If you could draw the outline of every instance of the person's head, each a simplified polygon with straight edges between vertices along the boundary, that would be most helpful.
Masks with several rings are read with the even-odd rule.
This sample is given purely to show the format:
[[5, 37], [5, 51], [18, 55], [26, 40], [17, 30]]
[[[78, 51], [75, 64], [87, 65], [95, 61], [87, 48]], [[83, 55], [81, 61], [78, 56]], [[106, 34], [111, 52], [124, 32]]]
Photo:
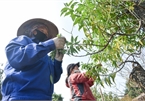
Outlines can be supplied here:
[[28, 36], [29, 37], [34, 37], [32, 36], [36, 37], [39, 41], [45, 41], [50, 39], [56, 37], [59, 32], [58, 31], [58, 27], [57, 29], [56, 25], [49, 21], [45, 19], [39, 18], [36, 18], [28, 20], [21, 25], [18, 29], [17, 34], [17, 36], [24, 35]]
[[72, 63], [67, 66], [67, 74], [68, 76], [74, 73], [80, 73], [79, 67], [80, 65], [79, 61], [78, 63]]
[[77, 63], [72, 63], [67, 66], [67, 76], [65, 80], [66, 84], [68, 84], [68, 78], [71, 74], [76, 73], [80, 73], [79, 66], [80, 68], [80, 63], [79, 62]]

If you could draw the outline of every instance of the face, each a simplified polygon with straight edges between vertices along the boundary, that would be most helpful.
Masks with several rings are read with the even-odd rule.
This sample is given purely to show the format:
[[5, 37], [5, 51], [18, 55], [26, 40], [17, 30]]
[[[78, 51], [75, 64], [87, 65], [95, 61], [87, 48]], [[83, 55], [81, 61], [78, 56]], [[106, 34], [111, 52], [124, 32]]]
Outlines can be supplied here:
[[79, 67], [76, 65], [72, 71], [71, 74], [76, 73], [80, 73]]
[[[37, 27], [37, 31], [38, 30], [44, 33], [47, 37], [48, 38], [49, 37], [47, 28], [46, 27], [42, 25], [42, 26]], [[38, 33], [34, 30], [33, 33], [35, 35]]]

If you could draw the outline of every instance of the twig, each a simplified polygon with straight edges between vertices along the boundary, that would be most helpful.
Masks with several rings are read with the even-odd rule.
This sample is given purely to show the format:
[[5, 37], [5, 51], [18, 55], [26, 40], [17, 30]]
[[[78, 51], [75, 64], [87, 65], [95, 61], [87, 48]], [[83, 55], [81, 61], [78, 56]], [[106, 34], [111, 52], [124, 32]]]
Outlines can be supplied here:
[[62, 28], [64, 31], [70, 34], [72, 34], [72, 33], [68, 31], [63, 28]]
[[104, 98], [101, 88], [99, 88], [100, 90], [101, 95], [102, 99], [102, 101], [104, 101]]
[[109, 44], [111, 41], [113, 37], [116, 33], [112, 34], [110, 38], [106, 44], [105, 46], [104, 44], [104, 47], [98, 51], [96, 52], [89, 53], [89, 51], [87, 54], [78, 56], [79, 55], [74, 55], [72, 56], [78, 57], [82, 57], [95, 54], [99, 53], [106, 49], [106, 48]]

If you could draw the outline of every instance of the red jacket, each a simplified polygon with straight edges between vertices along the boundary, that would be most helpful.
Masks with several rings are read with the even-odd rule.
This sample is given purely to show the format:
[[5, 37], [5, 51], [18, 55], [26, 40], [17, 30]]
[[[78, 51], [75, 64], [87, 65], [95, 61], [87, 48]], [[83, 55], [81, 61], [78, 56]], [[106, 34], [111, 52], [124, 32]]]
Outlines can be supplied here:
[[85, 76], [85, 73], [73, 73], [75, 74], [71, 74], [68, 79], [68, 84], [65, 85], [69, 88], [70, 88], [71, 92], [71, 100], [74, 101], [78, 101], [78, 99], [90, 101], [96, 101], [96, 100], [91, 91], [90, 88], [94, 83], [94, 80]]

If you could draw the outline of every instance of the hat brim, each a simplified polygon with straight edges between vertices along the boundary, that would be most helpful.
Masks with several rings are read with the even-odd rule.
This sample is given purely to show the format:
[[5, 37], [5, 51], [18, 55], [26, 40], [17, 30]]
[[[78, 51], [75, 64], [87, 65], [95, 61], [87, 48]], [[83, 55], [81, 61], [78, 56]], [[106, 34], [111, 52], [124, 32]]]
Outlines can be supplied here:
[[28, 35], [25, 31], [30, 28], [31, 28], [36, 24], [42, 24], [46, 25], [46, 26], [48, 29], [49, 33], [51, 37], [52, 38], [56, 37], [59, 32], [58, 29], [55, 24], [50, 21], [40, 18], [33, 18], [35, 19], [31, 19], [25, 22], [19, 27], [17, 32], [17, 36], [24, 35], [28, 36], [29, 38], [29, 32]]
[[80, 67], [80, 63], [79, 62], [77, 63], [73, 65], [76, 66]]

